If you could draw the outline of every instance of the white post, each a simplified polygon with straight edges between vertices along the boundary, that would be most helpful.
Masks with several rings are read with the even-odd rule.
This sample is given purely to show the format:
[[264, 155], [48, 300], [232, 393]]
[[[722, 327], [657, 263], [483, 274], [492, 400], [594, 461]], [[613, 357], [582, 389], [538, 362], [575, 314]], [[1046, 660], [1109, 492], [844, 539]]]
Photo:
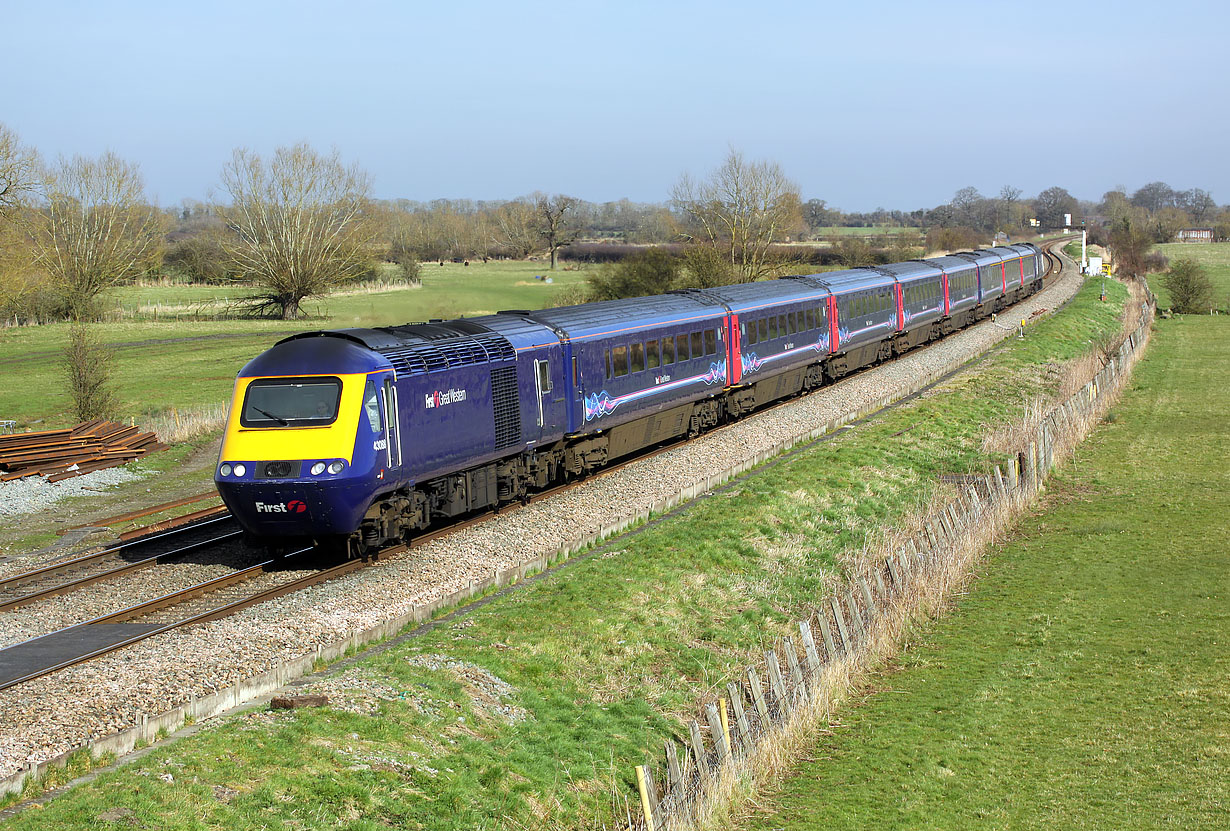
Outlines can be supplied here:
[[1087, 239], [1087, 229], [1082, 229], [1082, 263], [1081, 272], [1086, 273], [1088, 269], [1088, 262], [1086, 245]]

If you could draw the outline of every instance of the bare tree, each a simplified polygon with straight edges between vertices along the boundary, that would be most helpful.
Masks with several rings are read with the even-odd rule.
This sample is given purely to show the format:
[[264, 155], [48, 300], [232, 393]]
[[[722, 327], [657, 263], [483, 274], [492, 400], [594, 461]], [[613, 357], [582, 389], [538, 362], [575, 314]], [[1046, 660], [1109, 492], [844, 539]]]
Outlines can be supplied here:
[[159, 261], [163, 239], [163, 214], [146, 202], [142, 177], [137, 167], [109, 152], [96, 159], [77, 156], [41, 170], [39, 189], [43, 204], [40, 209], [23, 214], [30, 223], [35, 263], [48, 274], [70, 317], [79, 321], [96, 316], [96, 299], [106, 289], [144, 273]]
[[503, 204], [495, 209], [493, 217], [496, 242], [510, 252], [514, 257], [523, 258], [529, 257], [538, 247], [540, 241], [536, 223], [537, 216], [535, 207], [528, 199], [517, 199]]
[[1199, 188], [1194, 188], [1177, 194], [1178, 206], [1190, 214], [1193, 221], [1198, 224], [1204, 224], [1217, 214], [1217, 204], [1208, 192]]
[[1132, 194], [1131, 199], [1132, 203], [1147, 210], [1151, 213], [1155, 213], [1163, 208], [1175, 206], [1177, 195], [1173, 189], [1165, 183], [1160, 181], [1156, 181], [1145, 185]]
[[1013, 215], [1022, 193], [1022, 189], [1006, 184], [1000, 189], [999, 198], [998, 223], [1001, 227], [1008, 226], [1016, 227], [1020, 224]]
[[1108, 245], [1114, 262], [1116, 273], [1122, 278], [1133, 278], [1142, 279], [1147, 271], [1146, 256], [1153, 243], [1153, 239], [1140, 222], [1134, 222], [1131, 217], [1125, 217], [1111, 229]]
[[978, 214], [978, 207], [984, 198], [975, 187], [968, 186], [957, 191], [951, 201], [954, 223], [958, 225], [977, 227], [983, 224]]
[[697, 182], [685, 174], [673, 189], [673, 204], [695, 224], [694, 240], [719, 250], [738, 273], [741, 281], [748, 282], [777, 271], [783, 265], [771, 257], [770, 250], [773, 243], [782, 239], [802, 222], [801, 203], [798, 187], [786, 177], [778, 164], [769, 162], [746, 163], [739, 152], [731, 150], [723, 164], [704, 182]]
[[37, 156], [33, 151], [23, 146], [15, 132], [0, 122], [0, 218], [8, 217], [34, 193], [37, 169]]
[[538, 233], [547, 246], [550, 257], [550, 269], [556, 269], [559, 248], [571, 244], [577, 232], [569, 212], [574, 214], [579, 202], [576, 198], [560, 194], [553, 196], [540, 194], [535, 197], [535, 205]]
[[337, 151], [322, 156], [304, 142], [290, 147], [279, 147], [268, 162], [249, 150], [238, 148], [222, 171], [221, 182], [232, 201], [215, 209], [233, 233], [226, 237], [225, 249], [237, 272], [263, 289], [254, 309], [259, 313], [276, 312], [282, 320], [298, 318], [302, 300], [327, 293], [367, 272], [371, 264], [370, 244], [376, 236], [376, 226], [366, 211], [370, 192], [369, 176], [356, 165], [344, 166]]
[[1058, 228], [1064, 226], [1064, 214], [1076, 214], [1078, 205], [1077, 201], [1066, 189], [1056, 186], [1042, 191], [1034, 201], [1034, 207], [1037, 217], [1044, 228]]

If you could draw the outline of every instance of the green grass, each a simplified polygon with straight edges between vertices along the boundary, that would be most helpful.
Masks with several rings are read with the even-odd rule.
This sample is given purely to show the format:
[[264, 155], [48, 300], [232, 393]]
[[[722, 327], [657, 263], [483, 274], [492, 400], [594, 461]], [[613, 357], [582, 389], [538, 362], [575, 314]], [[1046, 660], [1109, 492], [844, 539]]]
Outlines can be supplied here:
[[[422, 287], [344, 294], [305, 305], [310, 318], [298, 321], [196, 320], [188, 310], [179, 310], [186, 319], [174, 320], [175, 310], [163, 310], [156, 321], [151, 316], [96, 325], [100, 340], [116, 346], [113, 385], [120, 403], [117, 416], [123, 418], [228, 401], [236, 373], [248, 361], [286, 334], [320, 328], [387, 325], [413, 321], [488, 313], [508, 308], [538, 308], [548, 305], [562, 288], [585, 279], [584, 272], [558, 270], [553, 274], [541, 262], [494, 262], [470, 264], [424, 264]], [[67, 324], [0, 329], [0, 372], [8, 383], [0, 384], [0, 419], [16, 419], [19, 428], [44, 429], [71, 423], [68, 393], [60, 356], [67, 340]], [[219, 297], [237, 297], [238, 287], [168, 285], [124, 287], [115, 294], [120, 306], [131, 310], [148, 303], [196, 303]], [[551, 285], [534, 279], [535, 275], [551, 276]]]
[[[698, 698], [723, 685], [823, 597], [824, 581], [840, 571], [839, 554], [856, 550], [902, 513], [918, 507], [938, 488], [938, 474], [986, 469], [995, 461], [980, 450], [985, 427], [1017, 418], [1022, 397], [1045, 391], [1057, 383], [1049, 367], [1086, 349], [1089, 340], [1113, 328], [1126, 294], [1117, 284], [1110, 303], [1099, 303], [1089, 287], [1060, 316], [1037, 323], [1023, 343], [1014, 340], [970, 375], [952, 381], [947, 395], [929, 395], [787, 459], [557, 574], [528, 585], [420, 638], [364, 658], [351, 670], [377, 697], [356, 690], [323, 710], [237, 716], [61, 797], [45, 809], [21, 815], [2, 827], [89, 828], [102, 810], [123, 806], [142, 822], [159, 815], [162, 827], [294, 828], [338, 825], [351, 828], [592, 827], [614, 822], [611, 797], [634, 794], [633, 765], [659, 754], [663, 738], [682, 735], [682, 719], [692, 716]], [[427, 655], [464, 663], [459, 671], [424, 665]], [[488, 673], [508, 685], [495, 702]], [[510, 722], [495, 705], [524, 715]], [[157, 778], [173, 772], [173, 784]]]
[[[1192, 260], [1205, 267], [1213, 283], [1213, 301], [1216, 307], [1224, 311], [1230, 310], [1230, 243], [1198, 244], [1171, 243], [1158, 245], [1154, 248], [1173, 262], [1184, 258]], [[1157, 294], [1159, 308], [1168, 308], [1170, 304], [1169, 295], [1162, 283], [1160, 274], [1151, 274], [1148, 278], [1150, 288]]]
[[1227, 519], [1230, 442], [1225, 391], [1230, 385], [1230, 322], [1223, 317], [1159, 322], [1154, 342], [1121, 404], [1052, 483], [1044, 505], [988, 563], [985, 573], [945, 620], [914, 634], [909, 651], [872, 681], [860, 706], [847, 709], [764, 810], [739, 827], [747, 829], [947, 828], [1226, 828], [1230, 795], [1230, 669], [1226, 646], [1230, 623], [1230, 524]]

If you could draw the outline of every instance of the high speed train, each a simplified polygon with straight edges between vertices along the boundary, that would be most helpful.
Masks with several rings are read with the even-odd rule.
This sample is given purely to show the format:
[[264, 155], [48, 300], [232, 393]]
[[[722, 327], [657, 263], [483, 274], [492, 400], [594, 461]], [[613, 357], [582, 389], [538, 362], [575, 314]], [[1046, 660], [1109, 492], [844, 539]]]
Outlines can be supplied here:
[[978, 321], [1042, 288], [1044, 257], [1036, 245], [1021, 244], [901, 263], [535, 311], [509, 311], [473, 318], [385, 327], [306, 332], [284, 339], [248, 363], [238, 374], [214, 481], [226, 505], [249, 535], [276, 548], [306, 539], [343, 546], [361, 556], [447, 519], [525, 499], [530, 493], [598, 469], [610, 461], [677, 437], [694, 435], [781, 399], [805, 392]]

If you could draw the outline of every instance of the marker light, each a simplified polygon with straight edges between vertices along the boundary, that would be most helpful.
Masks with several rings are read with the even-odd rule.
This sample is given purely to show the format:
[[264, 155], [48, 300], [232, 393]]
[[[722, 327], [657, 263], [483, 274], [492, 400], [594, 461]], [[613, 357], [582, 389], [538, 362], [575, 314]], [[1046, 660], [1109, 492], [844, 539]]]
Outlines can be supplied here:
[[234, 465], [234, 473], [237, 477], [241, 477], [245, 475], [246, 471], [246, 467], [242, 463]]
[[229, 464], [221, 464], [219, 471], [220, 475], [224, 477], [230, 475], [232, 471], [232, 466]]
[[326, 467], [325, 463], [321, 462], [315, 462], [311, 467], [309, 472], [313, 475], [319, 475], [325, 471]]
[[344, 462], [340, 461], [334, 461], [328, 465], [328, 469], [331, 474], [337, 474], [341, 472], [344, 468]]

